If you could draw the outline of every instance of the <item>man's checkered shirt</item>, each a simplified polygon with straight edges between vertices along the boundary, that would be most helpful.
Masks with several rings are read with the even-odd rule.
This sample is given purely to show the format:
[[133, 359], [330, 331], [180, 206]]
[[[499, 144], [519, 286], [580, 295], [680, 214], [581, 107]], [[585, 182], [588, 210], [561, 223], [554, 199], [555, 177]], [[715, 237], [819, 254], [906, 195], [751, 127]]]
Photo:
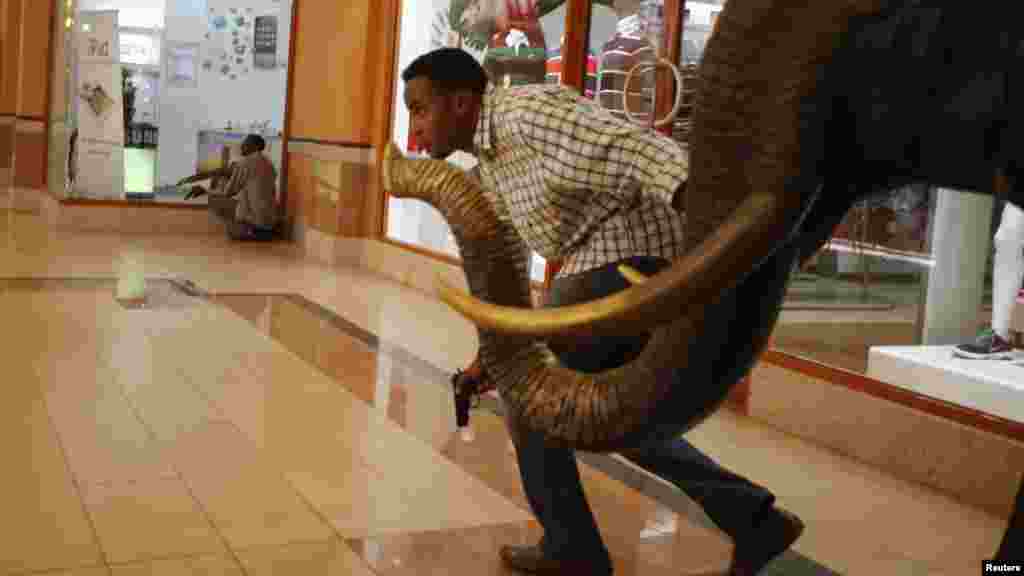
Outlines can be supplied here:
[[671, 260], [681, 255], [684, 248], [684, 218], [669, 205], [676, 190], [686, 182], [689, 156], [680, 144], [645, 128], [617, 118], [568, 87], [539, 84], [502, 89], [489, 85], [484, 97], [474, 142], [478, 176], [500, 213], [507, 213], [525, 244], [546, 259], [564, 261], [558, 276], [572, 275], [633, 256], [658, 256]]

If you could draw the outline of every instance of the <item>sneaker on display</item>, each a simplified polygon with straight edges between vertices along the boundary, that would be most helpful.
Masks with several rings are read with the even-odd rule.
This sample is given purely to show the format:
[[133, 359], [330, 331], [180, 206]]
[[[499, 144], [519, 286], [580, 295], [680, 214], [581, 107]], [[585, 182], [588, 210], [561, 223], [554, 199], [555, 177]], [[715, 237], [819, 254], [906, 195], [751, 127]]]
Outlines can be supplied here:
[[980, 333], [974, 342], [959, 345], [953, 349], [953, 353], [956, 357], [968, 359], [987, 360], [1014, 360], [1016, 356], [1012, 345], [992, 330], [988, 329]]

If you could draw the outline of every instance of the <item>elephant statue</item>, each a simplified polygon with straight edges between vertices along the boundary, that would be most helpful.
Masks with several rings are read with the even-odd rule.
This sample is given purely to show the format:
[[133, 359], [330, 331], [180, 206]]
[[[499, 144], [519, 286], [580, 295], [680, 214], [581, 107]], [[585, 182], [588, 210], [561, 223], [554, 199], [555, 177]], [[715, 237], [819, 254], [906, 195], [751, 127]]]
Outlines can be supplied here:
[[[395, 196], [421, 198], [441, 211], [457, 237], [471, 296], [442, 283], [441, 298], [479, 328], [481, 361], [509, 408], [518, 412], [522, 423], [545, 434], [552, 444], [598, 452], [619, 451], [639, 442], [681, 434], [713, 412], [761, 355], [775, 326], [793, 267], [817, 251], [856, 201], [919, 184], [1000, 195], [1023, 207], [1024, 129], [1014, 65], [1024, 62], [1024, 33], [1018, 30], [1013, 2], [985, 2], [982, 6], [948, 0], [728, 0], [699, 65], [700, 87], [694, 101], [690, 172], [684, 204], [688, 253], [651, 278], [623, 269], [633, 287], [606, 298], [572, 306], [532, 310], [526, 268], [528, 253], [506, 214], [499, 213], [475, 178], [440, 160], [405, 160], [392, 145], [385, 154], [384, 185]], [[628, 365], [600, 374], [576, 373], [561, 366], [546, 344], [554, 338], [650, 334], [646, 349]]]

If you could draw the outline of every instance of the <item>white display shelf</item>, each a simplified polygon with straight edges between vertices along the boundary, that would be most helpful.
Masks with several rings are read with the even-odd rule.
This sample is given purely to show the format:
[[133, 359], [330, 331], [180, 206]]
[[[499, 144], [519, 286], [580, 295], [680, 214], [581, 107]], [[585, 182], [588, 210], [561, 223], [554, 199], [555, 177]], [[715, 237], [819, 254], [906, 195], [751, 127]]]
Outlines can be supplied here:
[[867, 376], [886, 383], [944, 401], [1017, 422], [1024, 422], [1024, 351], [1013, 361], [970, 360], [953, 357], [953, 346], [891, 346], [870, 348]]

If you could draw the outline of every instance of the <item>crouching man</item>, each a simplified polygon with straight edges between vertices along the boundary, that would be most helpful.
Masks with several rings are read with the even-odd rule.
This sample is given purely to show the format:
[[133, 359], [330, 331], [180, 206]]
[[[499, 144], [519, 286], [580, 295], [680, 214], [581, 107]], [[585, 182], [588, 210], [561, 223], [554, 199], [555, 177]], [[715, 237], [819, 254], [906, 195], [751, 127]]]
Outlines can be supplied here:
[[[241, 241], [271, 240], [278, 236], [281, 225], [281, 212], [277, 189], [277, 172], [271, 161], [263, 154], [266, 146], [264, 138], [251, 134], [246, 137], [241, 146], [242, 159], [222, 169], [194, 175], [179, 182], [179, 186], [213, 178], [213, 184], [209, 192], [199, 186], [194, 186], [185, 197], [189, 199], [209, 193], [209, 208], [225, 222], [230, 239]], [[227, 180], [223, 187], [218, 184]]]

